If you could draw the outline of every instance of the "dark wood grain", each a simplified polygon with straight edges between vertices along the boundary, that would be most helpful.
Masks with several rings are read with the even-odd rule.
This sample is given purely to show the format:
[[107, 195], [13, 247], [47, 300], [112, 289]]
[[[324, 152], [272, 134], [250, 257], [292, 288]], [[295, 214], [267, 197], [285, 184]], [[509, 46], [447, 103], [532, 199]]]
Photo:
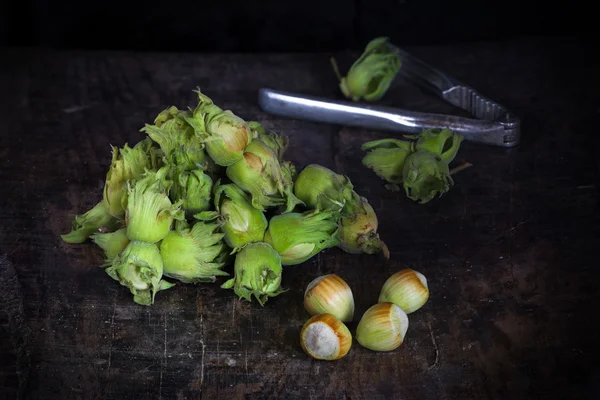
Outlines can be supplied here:
[[[598, 337], [594, 327], [599, 297], [596, 252], [600, 244], [600, 220], [598, 210], [598, 136], [591, 118], [598, 113], [597, 77], [581, 66], [592, 61], [583, 47], [572, 41], [528, 41], [410, 49], [518, 113], [523, 120], [523, 141], [520, 147], [508, 150], [465, 143], [458, 158], [474, 165], [455, 176], [456, 186], [443, 198], [421, 206], [385, 189], [382, 182], [360, 164], [360, 143], [390, 134], [278, 118], [263, 113], [256, 102], [257, 88], [267, 86], [339, 98], [327, 54], [299, 55], [221, 55], [55, 52], [9, 49], [1, 65], [0, 206], [0, 322], [1, 344], [0, 398], [55, 399], [321, 398], [336, 399], [586, 399], [599, 398]], [[380, 232], [393, 254], [388, 262], [375, 256], [346, 254], [336, 248], [324, 252], [305, 264], [285, 269], [283, 285], [291, 290], [261, 306], [242, 302], [216, 284], [182, 285], [158, 294], [154, 307], [134, 305], [129, 293], [98, 268], [103, 256], [90, 244], [66, 245], [57, 236], [69, 230], [71, 216], [91, 208], [101, 196], [103, 180], [110, 160], [110, 145], [133, 144], [142, 137], [138, 129], [168, 105], [192, 105], [197, 85], [222, 106], [290, 136], [289, 158], [299, 166], [317, 162], [350, 176], [359, 192], [368, 198], [380, 217]], [[307, 318], [302, 306], [303, 289], [319, 274], [338, 273], [353, 287], [357, 310], [351, 331], [364, 311], [375, 302], [384, 279], [405, 265], [413, 267], [428, 276], [432, 297], [423, 309], [411, 315], [406, 341], [397, 351], [376, 354], [355, 344], [348, 355], [335, 363], [310, 360], [298, 345], [299, 330]], [[416, 109], [447, 112], [449, 107], [398, 80], [383, 103]], [[351, 62], [353, 54], [339, 54], [340, 64]], [[572, 65], [557, 55], [582, 60]]]

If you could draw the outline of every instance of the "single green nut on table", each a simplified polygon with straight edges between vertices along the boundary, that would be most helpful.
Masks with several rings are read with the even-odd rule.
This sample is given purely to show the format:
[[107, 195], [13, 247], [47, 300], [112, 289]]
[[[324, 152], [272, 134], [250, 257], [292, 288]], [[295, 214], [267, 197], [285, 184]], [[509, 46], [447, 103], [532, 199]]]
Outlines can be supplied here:
[[403, 184], [407, 197], [422, 204], [429, 202], [437, 196], [441, 196], [449, 190], [454, 183], [450, 174], [448, 164], [442, 160], [440, 156], [434, 153], [424, 150], [420, 150], [413, 153], [407, 158], [403, 173]]
[[237, 253], [234, 264], [234, 277], [224, 283], [221, 287], [227, 289], [231, 288], [239, 297], [251, 302], [253, 295], [262, 307], [269, 297], [274, 297], [286, 291], [281, 288], [282, 267], [280, 255], [268, 244], [261, 242], [248, 244]]
[[409, 324], [408, 316], [400, 307], [392, 303], [386, 302], [382, 302], [370, 307], [363, 315], [357, 327], [356, 334], [356, 339], [360, 345], [374, 351], [390, 351], [396, 349], [403, 343]]
[[155, 243], [163, 239], [171, 228], [173, 221], [177, 219], [184, 220], [184, 214], [181, 208], [181, 201], [173, 204], [167, 195], [173, 183], [165, 178], [168, 171], [168, 165], [156, 171], [147, 171], [143, 178], [128, 185], [128, 199], [126, 216], [127, 232], [129, 239], [151, 243]]
[[429, 298], [429, 290], [425, 276], [419, 272], [409, 268], [397, 272], [387, 279], [382, 288], [378, 301], [381, 302], [390, 302], [395, 304], [402, 308], [408, 314], [413, 313], [422, 307], [426, 303]]
[[127, 246], [123, 252], [112, 261], [112, 265], [106, 269], [107, 274], [122, 285], [129, 288], [134, 297], [135, 302], [142, 305], [150, 305], [154, 303], [155, 296], [158, 291], [168, 289], [174, 285], [166, 281], [162, 280], [163, 272], [163, 264], [160, 252], [157, 246], [154, 244], [138, 241], [131, 241]]
[[323, 166], [315, 164], [311, 164], [303, 168], [296, 178], [294, 185], [294, 194], [310, 209], [328, 210], [336, 212], [340, 212], [344, 207], [346, 203], [352, 199], [353, 193], [353, 186], [349, 179], [345, 176], [337, 173]]
[[61, 238], [68, 243], [82, 243], [86, 240], [93, 234], [102, 231], [112, 231], [119, 228], [122, 224], [122, 222], [113, 217], [109, 212], [107, 203], [103, 200], [96, 204], [92, 209], [81, 215], [77, 215], [72, 222], [72, 230], [67, 234], [61, 235]]
[[332, 247], [340, 242], [336, 236], [337, 230], [337, 219], [333, 213], [325, 211], [321, 212], [316, 210], [302, 213], [293, 212], [274, 216], [270, 219], [268, 228], [265, 234], [264, 241], [269, 244], [280, 254], [283, 265], [295, 265], [307, 261], [322, 250]]
[[209, 223], [198, 221], [190, 228], [170, 231], [160, 244], [160, 253], [162, 257], [164, 268], [164, 275], [181, 281], [185, 283], [214, 282], [217, 276], [227, 276], [228, 274], [220, 269], [225, 265], [226, 257], [229, 251], [222, 239], [224, 234], [217, 232], [219, 223]]
[[103, 266], [111, 265], [113, 259], [118, 255], [126, 248], [130, 241], [127, 235], [127, 230], [123, 228], [114, 232], [96, 233], [91, 236], [92, 241], [105, 251], [105, 261]]
[[410, 142], [394, 139], [384, 139], [380, 140], [372, 141], [363, 144], [362, 149], [368, 151], [362, 160], [363, 165], [371, 169], [380, 177], [393, 184], [401, 183], [403, 179], [403, 170], [407, 158], [411, 153], [412, 144]]
[[184, 116], [185, 120], [191, 125], [206, 147], [206, 150], [215, 163], [221, 166], [229, 166], [240, 160], [243, 156], [244, 149], [252, 141], [252, 134], [247, 122], [229, 110], [224, 110], [214, 104], [210, 98], [197, 90], [199, 101], [191, 116]]
[[315, 279], [308, 285], [304, 295], [304, 309], [311, 315], [330, 314], [341, 321], [346, 322], [352, 321], [354, 315], [355, 305], [353, 295], [349, 286], [342, 278], [335, 274], [327, 274], [319, 277]]
[[292, 173], [284, 173], [282, 165], [270, 148], [258, 139], [252, 141], [246, 148], [241, 159], [232, 165], [227, 167], [226, 174], [232, 182], [251, 195], [253, 206], [262, 211], [270, 207], [283, 206], [286, 212], [290, 212], [298, 205], [303, 203], [293, 194], [293, 182], [290, 178]]
[[368, 43], [363, 53], [353, 64], [347, 74], [347, 76], [342, 78], [340, 82], [340, 88], [342, 92], [346, 97], [356, 101], [363, 99], [367, 101], [375, 101], [381, 99], [388, 89], [395, 78], [401, 66], [401, 62], [398, 49], [389, 43], [388, 37], [379, 37]]

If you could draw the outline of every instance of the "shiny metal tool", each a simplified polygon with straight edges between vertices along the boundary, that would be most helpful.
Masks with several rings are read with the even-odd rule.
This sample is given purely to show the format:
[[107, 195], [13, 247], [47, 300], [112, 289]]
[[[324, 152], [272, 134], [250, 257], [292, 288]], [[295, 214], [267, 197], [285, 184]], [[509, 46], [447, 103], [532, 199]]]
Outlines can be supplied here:
[[497, 103], [481, 95], [474, 89], [447, 75], [400, 49], [402, 64], [399, 74], [419, 86], [437, 95], [446, 101], [469, 112], [476, 118], [467, 118], [453, 115], [419, 112], [389, 107], [376, 106], [344, 101], [339, 101], [265, 88], [259, 90], [259, 103], [262, 109], [268, 113], [280, 116], [327, 123], [361, 127], [380, 130], [397, 131], [415, 134], [431, 128], [447, 128], [464, 135], [466, 140], [502, 147], [513, 147], [520, 143], [520, 119]]

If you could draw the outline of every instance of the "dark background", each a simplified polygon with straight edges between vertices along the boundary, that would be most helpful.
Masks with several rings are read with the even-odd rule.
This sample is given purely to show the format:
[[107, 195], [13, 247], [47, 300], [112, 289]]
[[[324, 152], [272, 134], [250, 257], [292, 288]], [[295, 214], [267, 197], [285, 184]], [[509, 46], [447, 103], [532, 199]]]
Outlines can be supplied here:
[[125, 1], [110, 0], [101, 2], [24, 0], [1, 3], [0, 9], [0, 45], [62, 48], [194, 52], [303, 52], [353, 50], [360, 49], [374, 36], [386, 35], [399, 45], [434, 44], [511, 39], [521, 37], [583, 35], [592, 31], [591, 7], [572, 2], [540, 2], [511, 0], [493, 1], [471, 0], [367, 0], [243, 1]]

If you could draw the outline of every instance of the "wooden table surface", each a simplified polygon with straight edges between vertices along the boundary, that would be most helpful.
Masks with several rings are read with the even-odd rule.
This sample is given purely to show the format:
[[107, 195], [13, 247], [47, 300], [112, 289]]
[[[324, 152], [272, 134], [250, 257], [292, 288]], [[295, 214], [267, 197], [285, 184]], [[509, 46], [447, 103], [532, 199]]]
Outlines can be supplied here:
[[[599, 336], [594, 327], [597, 318], [600, 221], [598, 210], [598, 129], [591, 118], [598, 115], [598, 74], [592, 75], [591, 56], [585, 46], [571, 39], [533, 40], [408, 49], [506, 106], [523, 118], [522, 145], [509, 150], [465, 142], [457, 159], [474, 165], [455, 176], [456, 185], [442, 198], [422, 206], [384, 188], [382, 181], [361, 165], [360, 143], [393, 134], [274, 117], [259, 110], [256, 91], [264, 86], [340, 98], [327, 54], [242, 55], [140, 54], [121, 52], [59, 52], [13, 48], [3, 52], [0, 75], [0, 330], [0, 398], [55, 399], [277, 399], [569, 399], [600, 398]], [[69, 231], [72, 215], [86, 211], [100, 199], [104, 177], [110, 162], [110, 145], [134, 144], [143, 136], [138, 130], [168, 105], [193, 106], [197, 85], [219, 105], [291, 137], [287, 157], [299, 167], [317, 162], [349, 176], [357, 189], [374, 207], [380, 219], [380, 234], [391, 250], [390, 260], [329, 249], [305, 264], [284, 269], [283, 285], [290, 291], [268, 301], [264, 308], [238, 300], [232, 291], [220, 289], [217, 284], [184, 285], [159, 293], [152, 307], [137, 306], [128, 292], [98, 267], [103, 255], [91, 244], [67, 245], [57, 235]], [[299, 347], [299, 330], [307, 318], [302, 305], [303, 290], [312, 279], [324, 273], [339, 273], [353, 288], [357, 310], [351, 331], [364, 311], [376, 301], [380, 287], [389, 275], [407, 265], [427, 275], [432, 296], [424, 308], [412, 315], [405, 343], [393, 353], [373, 353], [355, 343], [347, 357], [332, 363], [309, 359]], [[418, 110], [449, 112], [456, 111], [399, 79], [382, 103]], [[355, 54], [338, 54], [344, 69]]]

